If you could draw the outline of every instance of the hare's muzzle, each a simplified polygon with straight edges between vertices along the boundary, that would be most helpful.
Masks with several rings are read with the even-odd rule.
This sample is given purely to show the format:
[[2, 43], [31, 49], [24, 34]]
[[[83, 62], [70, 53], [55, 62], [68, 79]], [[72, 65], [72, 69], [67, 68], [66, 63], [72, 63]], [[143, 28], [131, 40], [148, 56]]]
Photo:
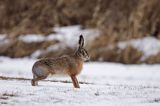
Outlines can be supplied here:
[[85, 58], [85, 62], [89, 62], [90, 61], [90, 57], [88, 56]]

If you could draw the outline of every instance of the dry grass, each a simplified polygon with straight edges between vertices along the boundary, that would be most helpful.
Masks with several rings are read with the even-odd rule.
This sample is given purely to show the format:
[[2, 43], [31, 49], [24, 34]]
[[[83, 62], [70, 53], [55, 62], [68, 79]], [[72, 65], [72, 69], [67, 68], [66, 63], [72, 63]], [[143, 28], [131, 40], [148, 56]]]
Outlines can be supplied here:
[[45, 49], [49, 46], [57, 43], [59, 42], [57, 41], [52, 40], [54, 41], [48, 41], [40, 42], [36, 43], [38, 42], [28, 43], [26, 43], [22, 41], [15, 39], [16, 40], [11, 40], [9, 44], [0, 45], [1, 50], [0, 51], [0, 55], [8, 56], [13, 58], [16, 57], [22, 57], [31, 55], [31, 54], [37, 50], [41, 49]]
[[117, 40], [124, 40], [134, 38], [139, 38], [144, 36], [151, 35], [158, 36], [159, 32], [160, 28], [159, 30], [160, 24], [159, 26], [160, 20], [160, 14], [159, 16], [160, 9], [159, 5], [160, 1], [158, 0], [146, 1], [148, 0], [121, 0], [123, 1], [115, 0], [98, 0], [101, 2], [98, 4], [99, 10], [93, 22], [94, 23], [95, 23], [98, 28], [100, 28], [105, 35], [111, 37], [115, 36], [119, 39]]
[[0, 16], [0, 20], [4, 20], [0, 22], [0, 33], [7, 33], [10, 37], [14, 37], [24, 34], [33, 33], [40, 34], [44, 34], [46, 35], [53, 32], [52, 31], [53, 26], [61, 26], [78, 24], [82, 24], [82, 25], [87, 23], [87, 20], [90, 20], [92, 15], [91, 14], [96, 0], [94, 0], [92, 4], [91, 2], [90, 4], [90, 0], [85, 0], [85, 2], [81, 0], [71, 0], [67, 1], [63, 0], [38, 0], [40, 1], [34, 0], [16, 0], [12, 1], [8, 0], [2, 0], [4, 1], [0, 1], [0, 12], [1, 10]]
[[143, 53], [134, 48], [135, 47], [129, 46], [124, 49], [121, 49], [117, 47], [114, 45], [113, 44], [110, 48], [110, 46], [101, 48], [94, 50], [90, 51], [91, 56], [92, 60], [93, 61], [97, 61], [95, 60], [101, 61], [116, 62], [126, 64], [138, 64], [142, 63], [141, 58], [143, 55]]
[[[8, 45], [3, 45], [0, 51], [0, 55], [3, 55], [13, 57], [22, 57], [30, 55], [35, 51], [39, 49], [45, 49], [49, 46], [56, 43], [46, 42], [28, 44], [16, 40], [17, 36], [28, 34], [43, 34], [44, 36], [53, 33], [52, 28], [55, 26], [62, 26], [79, 24], [85, 27], [95, 27], [101, 30], [102, 35], [98, 38], [91, 44], [87, 48], [93, 58], [92, 60], [96, 61], [98, 60], [119, 62], [126, 63], [142, 63], [138, 60], [143, 54], [131, 47], [129, 47], [122, 51], [119, 51], [116, 47], [112, 50], [101, 50], [109, 45], [113, 45], [120, 41], [128, 40], [134, 38], [140, 38], [146, 36], [152, 36], [160, 38], [160, 5], [159, 7], [160, 1], [158, 0], [120, 0], [72, 0], [38, 0], [40, 1], [34, 0], [0, 0], [0, 21], [0, 33], [4, 33], [8, 35], [8, 38], [15, 39]], [[68, 50], [63, 50], [45, 53], [39, 57], [46, 57], [59, 56], [63, 54], [69, 53], [72, 51], [69, 47]], [[150, 63], [160, 63], [160, 60], [157, 55], [149, 58], [143, 62]], [[135, 50], [135, 54], [131, 53]], [[100, 50], [94, 50], [98, 48]]]
[[127, 47], [121, 51], [119, 52], [118, 57], [118, 61], [125, 64], [134, 64], [132, 63], [136, 64], [140, 64], [141, 62], [141, 58], [143, 55], [144, 54], [133, 47], [131, 46], [129, 46]]
[[152, 64], [158, 63], [156, 64], [160, 63], [160, 52], [159, 54], [152, 56], [151, 56], [145, 60], [145, 63]]
[[34, 0], [16, 0], [12, 1], [7, 0], [0, 1], [0, 20], [4, 20], [0, 22], [0, 33], [7, 33], [11, 37], [13, 37], [30, 33], [43, 34], [48, 35], [46, 34], [52, 33], [52, 28], [55, 26], [60, 26], [80, 24], [83, 26], [94, 27], [100, 28], [105, 35], [112, 37], [118, 36], [118, 40], [124, 40], [132, 38], [137, 38], [153, 34], [157, 35], [159, 31], [160, 15], [159, 16], [160, 9], [159, 5], [160, 1], [158, 0], [154, 0], [150, 1], [146, 0], [121, 0], [123, 1], [115, 0], [75, 0], [67, 0], [69, 1], [61, 0], [38, 0], [40, 1]]

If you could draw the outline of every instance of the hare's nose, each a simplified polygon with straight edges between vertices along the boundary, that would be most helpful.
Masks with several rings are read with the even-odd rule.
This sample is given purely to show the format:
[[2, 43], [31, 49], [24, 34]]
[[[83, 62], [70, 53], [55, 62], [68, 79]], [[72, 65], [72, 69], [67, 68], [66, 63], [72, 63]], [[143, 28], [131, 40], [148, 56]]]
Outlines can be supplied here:
[[86, 62], [89, 62], [90, 61], [90, 57], [87, 57]]
[[90, 62], [90, 59], [86, 59], [86, 62]]
[[90, 56], [88, 56], [88, 60], [90, 60]]

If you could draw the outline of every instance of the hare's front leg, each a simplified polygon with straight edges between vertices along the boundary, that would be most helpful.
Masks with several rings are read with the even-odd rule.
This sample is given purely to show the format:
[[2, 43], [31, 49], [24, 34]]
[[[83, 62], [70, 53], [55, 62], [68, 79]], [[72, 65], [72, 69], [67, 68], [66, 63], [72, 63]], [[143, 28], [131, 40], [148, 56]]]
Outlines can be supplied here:
[[74, 76], [70, 76], [72, 80], [72, 82], [75, 88], [80, 88], [79, 83], [75, 75]]

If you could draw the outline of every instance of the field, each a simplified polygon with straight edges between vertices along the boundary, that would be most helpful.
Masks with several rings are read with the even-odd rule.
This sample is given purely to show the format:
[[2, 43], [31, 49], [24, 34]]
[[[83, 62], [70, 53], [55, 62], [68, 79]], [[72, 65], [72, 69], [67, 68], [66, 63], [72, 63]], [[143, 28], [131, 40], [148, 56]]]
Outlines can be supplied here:
[[[160, 26], [160, 0], [77, 0], [18, 0], [1, 0], [0, 3], [0, 70], [0, 106], [88, 106], [160, 106]], [[32, 66], [39, 58], [53, 58], [65, 55], [69, 55], [75, 52], [79, 46], [79, 37], [81, 34], [84, 38], [84, 47], [90, 57], [90, 62], [85, 62], [81, 73], [77, 76], [80, 84], [80, 89], [74, 88], [71, 80], [69, 76], [63, 76], [53, 75], [44, 80], [40, 81], [38, 86], [31, 86], [31, 81], [33, 77], [32, 72]]]
[[31, 69], [33, 64], [36, 60], [32, 59], [26, 58], [13, 59], [5, 57], [1, 57], [0, 60], [0, 91], [0, 105], [9, 106], [24, 106], [33, 105], [44, 106], [48, 105], [61, 106], [65, 105], [69, 106], [74, 105], [85, 105], [83, 106], [89, 105], [98, 106], [96, 105], [102, 106], [106, 105], [111, 106], [119, 105], [120, 106], [135, 106], [139, 105], [146, 106], [159, 106], [160, 100], [160, 76], [159, 78], [160, 70], [160, 65], [148, 65], [144, 64], [140, 65], [126, 65], [114, 63], [99, 63], [95, 62], [85, 63], [82, 73], [78, 77], [80, 84], [81, 89], [75, 89], [72, 84], [70, 78], [66, 76], [65, 77], [61, 76], [51, 76], [45, 80], [39, 82], [39, 86], [35, 87], [31, 86], [30, 81], [32, 77]]

